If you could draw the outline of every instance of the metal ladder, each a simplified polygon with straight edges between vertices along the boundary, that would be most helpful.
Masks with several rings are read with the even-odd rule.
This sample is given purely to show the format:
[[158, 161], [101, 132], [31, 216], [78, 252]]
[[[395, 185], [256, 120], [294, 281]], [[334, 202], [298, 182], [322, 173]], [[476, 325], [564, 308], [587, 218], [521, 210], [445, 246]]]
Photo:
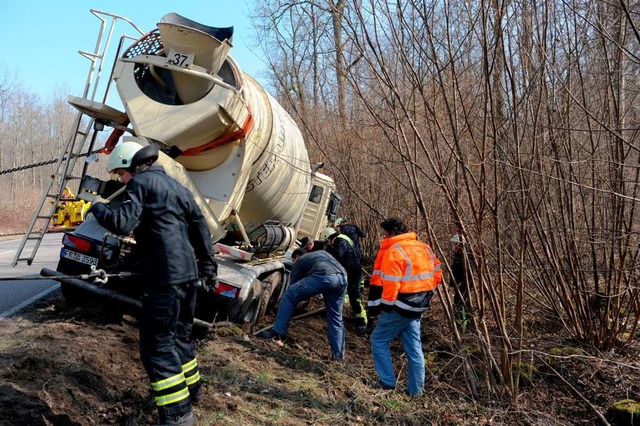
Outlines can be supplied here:
[[[63, 192], [69, 181], [81, 179], [86, 173], [88, 165], [85, 163], [79, 176], [73, 176], [77, 158], [91, 154], [99, 132], [103, 126], [91, 117], [87, 123], [83, 123], [83, 112], [78, 112], [75, 117], [71, 135], [65, 144], [55, 164], [55, 172], [51, 175], [51, 179], [45, 189], [28, 228], [17, 250], [11, 265], [16, 266], [20, 261], [31, 265], [50, 224]], [[127, 18], [117, 15], [92, 9], [89, 11], [101, 21], [100, 28], [94, 52], [79, 51], [80, 54], [91, 62], [82, 98], [93, 100], [95, 99], [102, 71], [116, 22], [122, 20], [130, 24], [141, 36], [145, 33]], [[114, 64], [119, 56], [125, 39], [135, 40], [136, 38], [122, 34], [114, 59]], [[102, 103], [106, 103], [111, 85], [113, 70], [113, 66], [107, 83]], [[91, 134], [90, 144], [86, 145], [87, 139]], [[22, 255], [26, 250], [29, 255]], [[102, 42], [106, 32], [106, 40]], [[91, 93], [90, 98], [86, 97]]]

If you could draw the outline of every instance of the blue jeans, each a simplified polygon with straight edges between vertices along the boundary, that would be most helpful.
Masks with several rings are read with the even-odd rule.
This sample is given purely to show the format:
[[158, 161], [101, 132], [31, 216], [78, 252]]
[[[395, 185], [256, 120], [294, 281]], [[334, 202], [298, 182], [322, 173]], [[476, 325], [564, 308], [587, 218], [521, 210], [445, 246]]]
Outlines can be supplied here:
[[284, 294], [280, 303], [273, 328], [279, 334], [286, 335], [291, 318], [298, 303], [318, 294], [322, 294], [325, 306], [328, 336], [333, 358], [341, 360], [345, 358], [345, 331], [342, 316], [344, 298], [347, 286], [347, 281], [345, 275], [314, 275], [308, 276], [290, 285]]
[[407, 378], [407, 392], [411, 395], [421, 395], [424, 387], [425, 375], [424, 358], [422, 349], [420, 329], [421, 319], [404, 317], [396, 311], [382, 312], [378, 319], [376, 327], [371, 336], [372, 357], [381, 382], [387, 387], [396, 387], [396, 377], [394, 372], [390, 350], [390, 343], [399, 335], [408, 361]]

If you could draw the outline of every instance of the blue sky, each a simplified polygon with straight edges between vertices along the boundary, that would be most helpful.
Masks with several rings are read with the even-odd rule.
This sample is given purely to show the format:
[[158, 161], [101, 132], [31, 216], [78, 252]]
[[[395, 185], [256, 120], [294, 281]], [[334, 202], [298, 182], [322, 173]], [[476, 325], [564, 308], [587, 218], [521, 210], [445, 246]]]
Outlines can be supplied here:
[[[3, 53], [0, 57], [0, 79], [3, 73], [16, 73], [20, 82], [29, 91], [38, 93], [43, 99], [50, 97], [56, 88], [68, 87], [72, 95], [81, 96], [88, 74], [90, 61], [80, 55], [79, 50], [93, 52], [101, 22], [88, 10], [95, 9], [129, 18], [145, 33], [153, 29], [164, 14], [174, 12], [206, 25], [222, 27], [234, 26], [233, 47], [230, 52], [241, 68], [259, 80], [265, 68], [261, 49], [255, 47], [255, 37], [250, 18], [253, 5], [252, 0], [184, 0], [180, 1], [156, 0], [110, 0], [53, 0], [0, 0], [0, 39], [3, 43]], [[124, 32], [133, 36], [137, 33], [127, 24], [120, 22], [115, 28], [111, 46], [117, 45], [120, 34]], [[105, 65], [105, 73], [110, 72], [111, 62]], [[101, 81], [107, 80], [104, 73]]]

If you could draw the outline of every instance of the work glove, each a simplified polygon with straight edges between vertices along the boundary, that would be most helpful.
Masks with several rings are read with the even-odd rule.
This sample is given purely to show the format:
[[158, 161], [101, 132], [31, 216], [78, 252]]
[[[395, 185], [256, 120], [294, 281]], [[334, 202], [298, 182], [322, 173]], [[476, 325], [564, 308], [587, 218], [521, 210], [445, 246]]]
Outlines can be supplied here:
[[381, 312], [383, 308], [379, 305], [377, 306], [367, 306], [366, 309], [367, 317], [373, 319], [377, 317]]
[[91, 215], [95, 215], [95, 211], [101, 210], [107, 208], [106, 206], [109, 202], [109, 200], [107, 200], [99, 196], [96, 196], [91, 203], [90, 207], [85, 214], [85, 219]]
[[216, 275], [209, 275], [203, 277], [199, 280], [199, 284], [207, 293], [214, 292], [218, 287], [219, 283], [218, 279]]

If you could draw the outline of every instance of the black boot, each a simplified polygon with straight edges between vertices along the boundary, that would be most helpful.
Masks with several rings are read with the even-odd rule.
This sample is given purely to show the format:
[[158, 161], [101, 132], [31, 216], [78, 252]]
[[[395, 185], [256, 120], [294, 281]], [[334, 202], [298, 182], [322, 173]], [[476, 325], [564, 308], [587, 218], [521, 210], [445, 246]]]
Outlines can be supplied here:
[[192, 404], [194, 405], [198, 405], [201, 403], [205, 396], [204, 392], [202, 388], [202, 384], [199, 382], [195, 385], [189, 386], [190, 399]]
[[185, 401], [175, 405], [157, 407], [159, 412], [160, 422], [156, 426], [191, 426], [195, 425], [197, 419], [191, 408], [191, 404], [189, 400]]

